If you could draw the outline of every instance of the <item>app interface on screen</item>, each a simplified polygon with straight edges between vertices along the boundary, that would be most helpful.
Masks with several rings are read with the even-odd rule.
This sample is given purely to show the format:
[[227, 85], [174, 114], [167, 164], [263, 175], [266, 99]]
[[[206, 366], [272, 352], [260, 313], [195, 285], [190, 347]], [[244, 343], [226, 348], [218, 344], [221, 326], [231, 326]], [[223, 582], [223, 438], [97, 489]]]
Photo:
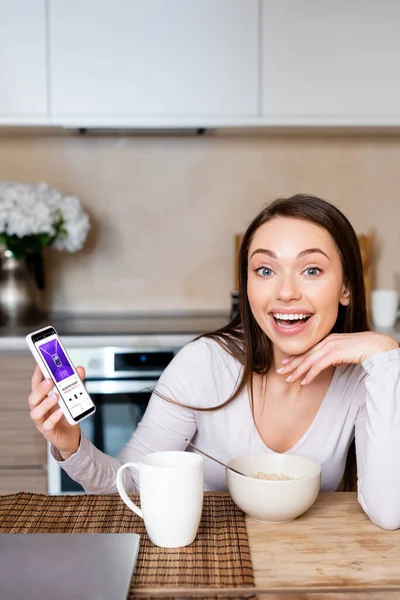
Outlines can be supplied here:
[[86, 392], [80, 380], [74, 371], [56, 335], [47, 337], [43, 340], [36, 342], [36, 346], [51, 372], [59, 390], [73, 417], [77, 416], [91, 408], [93, 404]]

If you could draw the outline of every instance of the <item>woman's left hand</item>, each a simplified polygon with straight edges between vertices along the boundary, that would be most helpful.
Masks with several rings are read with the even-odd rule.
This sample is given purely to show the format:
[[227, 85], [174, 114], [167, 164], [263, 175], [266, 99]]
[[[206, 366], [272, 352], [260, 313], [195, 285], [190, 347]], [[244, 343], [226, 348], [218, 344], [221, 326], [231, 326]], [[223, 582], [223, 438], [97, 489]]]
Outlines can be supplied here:
[[368, 331], [359, 333], [343, 334], [331, 334], [322, 341], [303, 354], [289, 357], [283, 360], [284, 366], [276, 371], [283, 376], [287, 375], [286, 381], [293, 382], [302, 377], [301, 385], [310, 383], [322, 371], [330, 366], [336, 366], [351, 363], [360, 364], [371, 355], [398, 348], [399, 346], [395, 340], [389, 336], [375, 332]]

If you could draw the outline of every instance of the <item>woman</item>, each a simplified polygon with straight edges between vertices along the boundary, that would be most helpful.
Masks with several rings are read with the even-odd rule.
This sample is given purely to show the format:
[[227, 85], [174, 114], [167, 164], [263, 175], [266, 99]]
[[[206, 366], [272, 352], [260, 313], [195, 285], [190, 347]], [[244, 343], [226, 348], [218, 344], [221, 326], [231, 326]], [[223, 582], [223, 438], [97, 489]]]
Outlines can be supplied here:
[[[251, 223], [244, 237], [240, 253], [240, 315], [220, 331], [202, 336], [182, 349], [163, 373], [140, 425], [116, 459], [102, 453], [80, 433], [79, 426], [70, 426], [56, 407], [58, 395], [46, 397], [53, 383], [44, 381], [37, 367], [34, 373], [29, 401], [31, 417], [39, 431], [53, 444], [52, 453], [69, 475], [91, 493], [111, 493], [116, 491], [115, 476], [120, 465], [154, 451], [186, 449], [185, 437], [224, 462], [238, 455], [265, 452], [296, 454], [313, 459], [322, 465], [322, 491], [335, 490], [341, 482], [349, 454], [347, 475], [351, 465], [351, 448], [354, 437], [356, 445], [359, 501], [371, 520], [384, 529], [400, 528], [400, 394], [400, 350], [396, 341], [386, 335], [368, 331], [361, 258], [356, 234], [345, 216], [332, 205], [316, 197], [298, 195], [288, 199], [279, 199], [266, 207]], [[206, 489], [226, 489], [224, 469], [206, 458], [204, 465]], [[136, 471], [128, 471], [125, 482], [127, 489], [137, 490]]]

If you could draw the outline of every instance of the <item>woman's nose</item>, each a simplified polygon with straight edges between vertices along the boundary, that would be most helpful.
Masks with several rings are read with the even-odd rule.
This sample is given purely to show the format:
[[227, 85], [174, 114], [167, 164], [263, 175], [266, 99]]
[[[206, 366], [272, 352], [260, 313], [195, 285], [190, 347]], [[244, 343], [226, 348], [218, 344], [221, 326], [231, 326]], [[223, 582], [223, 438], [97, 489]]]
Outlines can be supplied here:
[[278, 282], [277, 293], [277, 298], [287, 302], [293, 299], [300, 299], [301, 295], [299, 287], [296, 283], [295, 277], [289, 275], [284, 277]]

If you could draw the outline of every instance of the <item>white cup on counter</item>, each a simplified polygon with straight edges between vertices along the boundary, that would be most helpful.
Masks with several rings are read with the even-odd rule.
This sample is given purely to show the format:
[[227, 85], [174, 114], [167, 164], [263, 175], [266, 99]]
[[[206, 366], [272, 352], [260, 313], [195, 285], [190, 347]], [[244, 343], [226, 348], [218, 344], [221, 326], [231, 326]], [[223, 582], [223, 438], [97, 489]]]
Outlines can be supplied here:
[[391, 289], [383, 290], [377, 289], [372, 291], [371, 296], [371, 307], [372, 319], [375, 327], [379, 329], [388, 329], [393, 328], [400, 313], [399, 308], [399, 294], [397, 290]]
[[[183, 451], [167, 451], [149, 454], [143, 457], [137, 462], [126, 463], [119, 468], [116, 478], [117, 489], [122, 499], [128, 507], [144, 520], [145, 526], [151, 542], [159, 547], [172, 548], [181, 547], [191, 544], [196, 537], [202, 513], [204, 489], [203, 472], [203, 458], [197, 454]], [[123, 483], [123, 471], [128, 468], [136, 468], [139, 472], [141, 509], [128, 496]]]

